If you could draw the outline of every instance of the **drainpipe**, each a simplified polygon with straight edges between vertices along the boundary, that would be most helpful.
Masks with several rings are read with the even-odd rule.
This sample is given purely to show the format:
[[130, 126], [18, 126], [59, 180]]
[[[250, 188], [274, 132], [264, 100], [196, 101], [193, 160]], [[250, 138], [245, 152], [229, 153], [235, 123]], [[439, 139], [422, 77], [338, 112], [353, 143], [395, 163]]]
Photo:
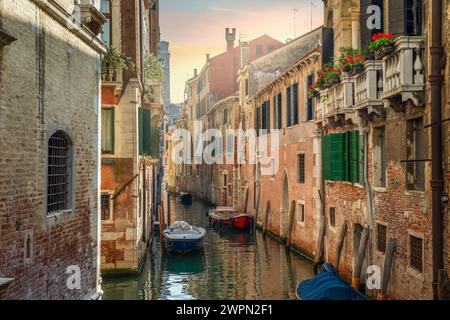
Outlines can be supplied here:
[[432, 151], [432, 176], [431, 180], [432, 198], [432, 245], [433, 279], [432, 283], [433, 293], [433, 298], [438, 300], [438, 276], [439, 270], [443, 268], [443, 228], [442, 223], [443, 216], [441, 202], [441, 196], [443, 192], [444, 186], [442, 163], [442, 126], [441, 117], [442, 89], [443, 77], [441, 73], [444, 66], [443, 60], [442, 33], [442, 0], [435, 0], [431, 2], [432, 10], [432, 35], [430, 51], [431, 61], [431, 70], [429, 79], [431, 90], [431, 123], [435, 124], [431, 128]]

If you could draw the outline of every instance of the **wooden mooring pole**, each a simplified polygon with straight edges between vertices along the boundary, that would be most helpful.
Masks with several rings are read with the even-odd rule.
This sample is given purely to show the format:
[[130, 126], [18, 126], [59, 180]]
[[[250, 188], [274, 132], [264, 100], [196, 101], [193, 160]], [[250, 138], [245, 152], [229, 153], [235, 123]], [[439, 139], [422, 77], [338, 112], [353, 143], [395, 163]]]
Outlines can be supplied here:
[[339, 232], [338, 241], [336, 246], [335, 261], [335, 267], [337, 271], [338, 271], [340, 260], [344, 243], [346, 235], [347, 229], [347, 222], [345, 221], [342, 225]]
[[395, 241], [392, 237], [387, 240], [385, 255], [383, 270], [382, 285], [381, 291], [380, 295], [377, 296], [377, 300], [385, 300], [389, 281], [390, 279], [390, 275], [393, 258], [395, 249]]
[[363, 230], [362, 234], [359, 247], [358, 250], [358, 254], [352, 280], [352, 287], [358, 290], [360, 286], [360, 279], [363, 262], [365, 257], [366, 247], [369, 236], [369, 228], [367, 227]]

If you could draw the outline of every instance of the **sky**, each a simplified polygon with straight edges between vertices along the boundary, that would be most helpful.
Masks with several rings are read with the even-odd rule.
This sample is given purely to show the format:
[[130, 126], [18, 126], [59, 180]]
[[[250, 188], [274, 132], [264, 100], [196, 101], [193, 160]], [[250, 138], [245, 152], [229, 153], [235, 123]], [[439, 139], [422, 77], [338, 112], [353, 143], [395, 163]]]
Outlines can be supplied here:
[[[266, 34], [284, 43], [288, 38], [294, 38], [294, 25], [296, 37], [311, 30], [311, 7], [312, 9], [312, 27], [316, 28], [323, 24], [323, 5], [321, 0], [160, 0], [160, 17], [161, 39], [170, 42], [171, 64], [171, 100], [176, 103], [184, 101], [184, 86], [187, 79], [193, 76], [193, 71], [196, 67], [200, 71], [206, 60], [205, 54], [209, 53], [212, 57], [226, 50], [225, 33], [225, 28], [237, 28], [236, 46], [239, 40], [248, 41]], [[294, 24], [294, 9], [296, 10]]]

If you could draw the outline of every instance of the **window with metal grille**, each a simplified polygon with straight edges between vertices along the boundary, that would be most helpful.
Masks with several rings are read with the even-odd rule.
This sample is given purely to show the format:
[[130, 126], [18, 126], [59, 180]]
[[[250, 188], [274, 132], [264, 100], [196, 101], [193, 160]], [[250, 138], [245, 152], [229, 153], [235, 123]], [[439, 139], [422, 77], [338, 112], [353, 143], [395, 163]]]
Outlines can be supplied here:
[[330, 207], [329, 212], [330, 226], [335, 227], [336, 223], [336, 208], [334, 207]]
[[297, 170], [298, 174], [297, 177], [298, 183], [302, 184], [305, 183], [305, 154], [298, 154], [297, 157]]
[[111, 1], [109, 0], [101, 0], [101, 3], [100, 10], [107, 19], [107, 20], [103, 27], [103, 31], [101, 35], [101, 38], [103, 42], [109, 45], [111, 44], [112, 36], [112, 28], [111, 21], [112, 17], [111, 10]]
[[381, 224], [377, 224], [377, 250], [380, 252], [384, 253], [386, 249], [387, 228], [387, 226]]
[[414, 236], [410, 235], [410, 266], [418, 271], [422, 272], [423, 268], [423, 261], [422, 257], [423, 249], [423, 240]]
[[71, 146], [70, 141], [65, 132], [60, 130], [54, 133], [50, 138], [48, 144], [48, 166], [47, 189], [47, 210], [48, 214], [58, 211], [69, 209], [70, 204], [71, 172]]
[[104, 220], [110, 220], [111, 218], [111, 211], [110, 202], [111, 198], [110, 194], [102, 194], [101, 197], [101, 219]]

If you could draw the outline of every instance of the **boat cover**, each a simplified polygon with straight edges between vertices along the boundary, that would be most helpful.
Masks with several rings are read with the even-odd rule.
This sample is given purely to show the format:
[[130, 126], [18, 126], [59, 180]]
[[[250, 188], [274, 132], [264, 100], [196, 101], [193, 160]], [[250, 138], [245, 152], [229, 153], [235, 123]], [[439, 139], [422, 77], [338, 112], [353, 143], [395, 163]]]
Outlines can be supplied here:
[[313, 279], [302, 281], [297, 288], [297, 293], [300, 299], [305, 300], [366, 300], [367, 298], [362, 294], [353, 288], [336, 274], [328, 272], [323, 272], [316, 275]]

